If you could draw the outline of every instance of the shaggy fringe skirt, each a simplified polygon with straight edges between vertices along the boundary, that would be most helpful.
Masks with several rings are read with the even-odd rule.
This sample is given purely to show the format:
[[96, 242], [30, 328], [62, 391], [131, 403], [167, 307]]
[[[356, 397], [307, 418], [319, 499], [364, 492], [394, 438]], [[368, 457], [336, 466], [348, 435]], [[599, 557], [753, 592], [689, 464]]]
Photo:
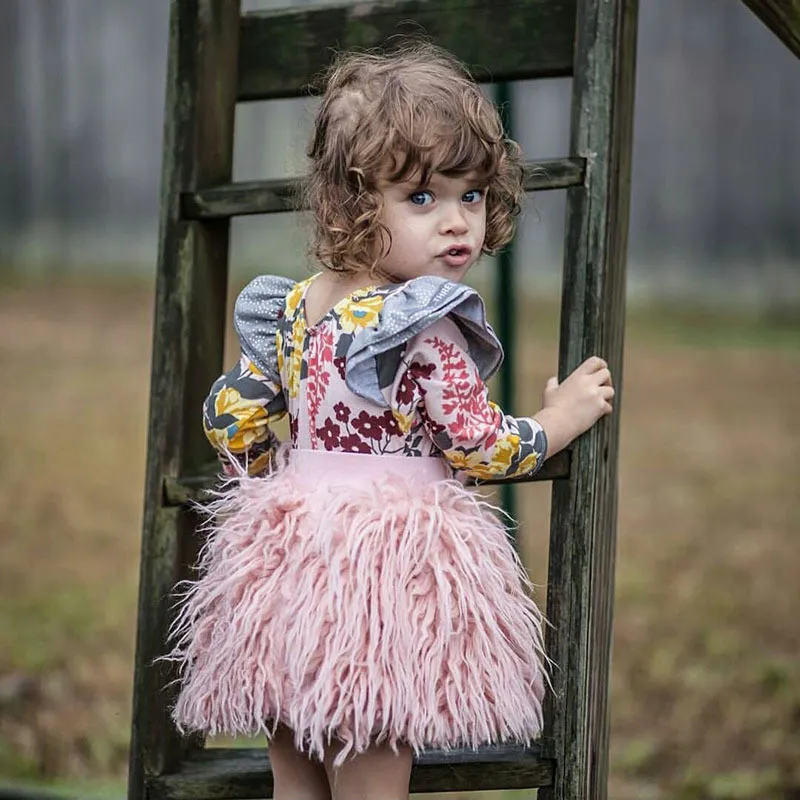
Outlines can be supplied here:
[[210, 734], [273, 734], [279, 723], [294, 730], [296, 747], [320, 758], [330, 742], [343, 742], [336, 764], [376, 743], [409, 744], [416, 752], [428, 748], [474, 747], [505, 740], [529, 742], [541, 732], [546, 660], [542, 648], [542, 617], [530, 596], [532, 588], [494, 508], [452, 478], [442, 460], [295, 451], [270, 477], [238, 477], [229, 481], [206, 508], [208, 537], [199, 560], [200, 579], [182, 587], [182, 605], [171, 632], [173, 660], [179, 661], [181, 689], [172, 715], [180, 728]]

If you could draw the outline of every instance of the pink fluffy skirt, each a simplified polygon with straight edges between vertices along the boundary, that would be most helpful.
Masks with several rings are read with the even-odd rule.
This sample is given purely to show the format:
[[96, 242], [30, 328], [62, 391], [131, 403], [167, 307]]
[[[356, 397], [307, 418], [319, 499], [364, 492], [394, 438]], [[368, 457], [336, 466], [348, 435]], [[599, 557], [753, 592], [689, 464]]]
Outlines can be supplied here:
[[318, 757], [332, 740], [344, 743], [336, 763], [374, 743], [409, 744], [416, 752], [429, 748], [473, 747], [505, 740], [529, 742], [541, 732], [541, 705], [546, 679], [542, 646], [542, 616], [530, 597], [532, 588], [493, 508], [453, 479], [420, 484], [398, 475], [359, 482], [358, 486], [307, 485], [295, 466], [284, 466], [270, 477], [231, 479], [208, 507], [208, 538], [200, 557], [200, 579], [183, 587], [180, 611], [172, 629], [171, 658], [179, 662], [181, 689], [172, 715], [180, 728], [209, 734], [272, 734], [279, 723], [293, 729], [297, 747]]

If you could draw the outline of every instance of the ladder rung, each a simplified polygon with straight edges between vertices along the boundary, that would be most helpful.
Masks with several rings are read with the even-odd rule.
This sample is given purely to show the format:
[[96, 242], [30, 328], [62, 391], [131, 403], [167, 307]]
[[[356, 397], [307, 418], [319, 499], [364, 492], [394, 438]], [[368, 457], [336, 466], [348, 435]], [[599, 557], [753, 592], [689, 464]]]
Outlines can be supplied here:
[[[527, 749], [518, 745], [501, 745], [478, 750], [431, 751], [416, 759], [411, 781], [411, 792], [458, 791], [532, 788], [551, 785], [553, 781], [553, 761], [542, 758], [537, 747]], [[206, 748], [191, 756], [175, 773], [147, 778], [153, 796], [165, 800], [205, 800], [222, 797], [237, 800], [261, 798], [272, 794], [272, 777], [267, 750], [255, 748]]]
[[336, 50], [374, 48], [399, 35], [425, 35], [454, 54], [474, 70], [476, 79], [483, 81], [503, 81], [572, 75], [576, 11], [576, 0], [557, 2], [511, 2], [507, 0], [401, 0], [389, 3], [363, 2], [305, 8], [250, 12], [241, 16], [238, 70], [238, 101], [249, 101], [301, 96], [308, 93], [309, 87], [328, 66]]
[[181, 198], [182, 202], [182, 214], [185, 219], [210, 219], [293, 211], [301, 208], [299, 199], [302, 183], [301, 179], [271, 180], [238, 182], [205, 189], [192, 193], [184, 193]]
[[[192, 502], [201, 502], [205, 499], [205, 493], [217, 485], [218, 477], [212, 472], [216, 465], [210, 465], [208, 474], [182, 478], [166, 477], [163, 483], [163, 501], [165, 506], [177, 506], [186, 505]], [[502, 480], [482, 480], [477, 482], [477, 486], [488, 486], [504, 484], [537, 482], [552, 480], [565, 479], [570, 476], [571, 455], [569, 451], [565, 450], [548, 459], [539, 471], [533, 475], [526, 475], [515, 478]]]
[[[298, 210], [298, 199], [303, 179], [295, 179], [254, 181], [233, 183], [182, 194], [182, 212], [185, 219], [210, 219]], [[525, 168], [525, 191], [538, 191], [560, 189], [582, 185], [584, 180], [585, 158], [565, 158], [529, 162]]]

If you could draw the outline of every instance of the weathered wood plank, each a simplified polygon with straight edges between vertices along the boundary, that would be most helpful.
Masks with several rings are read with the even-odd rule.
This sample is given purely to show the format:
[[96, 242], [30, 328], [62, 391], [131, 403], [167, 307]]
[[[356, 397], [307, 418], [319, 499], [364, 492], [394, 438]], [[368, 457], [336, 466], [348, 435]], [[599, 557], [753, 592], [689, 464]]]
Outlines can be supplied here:
[[[435, 751], [421, 755], [415, 762], [411, 782], [411, 792], [488, 790], [506, 788], [530, 788], [548, 785], [553, 779], [554, 765], [540, 756], [537, 748], [526, 749], [520, 746], [507, 745], [482, 749], [478, 751], [456, 750], [446, 753]], [[166, 800], [214, 800], [218, 798], [243, 799], [272, 797], [273, 782], [267, 749], [221, 749], [213, 748], [197, 753], [174, 774], [154, 777], [148, 784], [156, 797]]]
[[383, 46], [392, 37], [425, 35], [452, 52], [472, 69], [479, 80], [494, 81], [571, 75], [576, 0], [399, 0], [391, 2], [358, 2], [339, 5], [252, 12], [242, 17], [238, 100], [247, 101], [298, 96], [308, 93], [318, 77], [329, 65], [336, 50], [363, 49]]
[[800, 0], [742, 0], [759, 18], [789, 49], [795, 56], [800, 57]]
[[238, 182], [214, 187], [205, 188], [193, 193], [186, 193], [182, 199], [183, 212], [185, 219], [212, 219], [302, 210], [301, 202], [303, 181], [299, 179], [285, 179]]
[[[505, 359], [497, 377], [496, 386], [498, 403], [508, 414], [515, 414], [517, 377], [517, 362], [519, 334], [518, 318], [519, 276], [516, 240], [512, 240], [497, 256], [494, 271], [494, 317], [499, 338], [505, 350]], [[502, 81], [494, 86], [494, 99], [500, 115], [505, 135], [516, 140], [514, 105], [511, 84]], [[518, 493], [513, 485], [507, 484], [500, 487], [499, 492], [500, 507], [515, 521], [518, 517]], [[521, 544], [514, 529], [510, 527], [509, 534], [513, 536], [515, 547], [520, 551]]]
[[[218, 486], [217, 466], [214, 462], [209, 464], [199, 474], [179, 479], [169, 476], [164, 477], [163, 490], [163, 501], [166, 506], [184, 506], [196, 502], [201, 502], [208, 497], [208, 491]], [[474, 486], [492, 486], [506, 484], [516, 484], [567, 479], [570, 474], [570, 452], [565, 450], [548, 459], [538, 473], [505, 480], [483, 480], [473, 483]]]
[[[206, 188], [190, 193], [184, 193], [182, 200], [182, 212], [185, 219], [222, 219], [237, 216], [295, 211], [303, 208], [301, 202], [303, 181], [298, 179], [239, 182]], [[561, 189], [583, 184], [585, 170], [585, 159], [562, 158], [529, 162], [525, 169], [525, 191], [539, 191]]]
[[622, 381], [626, 251], [629, 204], [637, 0], [579, 0], [572, 110], [571, 155], [587, 158], [586, 189], [568, 191], [559, 371], [563, 377], [589, 355], [598, 354], [609, 360], [617, 391], [615, 412], [574, 443], [572, 478], [553, 484], [547, 615], [553, 626], [547, 630], [547, 652], [560, 667], [554, 674], [555, 695], [546, 700], [544, 753], [558, 762], [554, 785], [540, 791], [540, 800], [605, 800], [607, 793], [608, 734], [608, 686], [613, 608], [616, 525], [618, 438]]
[[228, 220], [191, 224], [180, 218], [180, 193], [202, 186], [231, 180], [236, 82], [235, 66], [240, 26], [239, 0], [173, 0], [171, 8], [158, 269], [142, 549], [128, 798], [145, 800], [145, 777], [174, 769], [200, 743], [180, 736], [170, 722], [169, 707], [175, 690], [165, 688], [173, 676], [167, 666], [154, 660], [163, 654], [170, 613], [172, 587], [193, 560], [194, 517], [186, 508], [163, 508], [163, 477], [194, 472], [209, 456], [196, 412], [209, 384], [219, 372], [222, 356], [227, 275]]

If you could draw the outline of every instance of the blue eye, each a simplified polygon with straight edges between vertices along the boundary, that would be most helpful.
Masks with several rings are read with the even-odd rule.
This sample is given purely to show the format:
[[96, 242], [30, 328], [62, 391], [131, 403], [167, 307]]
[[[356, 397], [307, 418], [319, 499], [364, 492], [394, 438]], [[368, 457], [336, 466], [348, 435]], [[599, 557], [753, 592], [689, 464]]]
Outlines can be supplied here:
[[428, 204], [433, 201], [433, 197], [430, 191], [418, 191], [413, 193], [409, 196], [409, 200], [413, 205], [423, 206]]
[[483, 190], [472, 189], [474, 190], [470, 190], [463, 195], [462, 200], [467, 203], [471, 204], [480, 202], [483, 196]]

